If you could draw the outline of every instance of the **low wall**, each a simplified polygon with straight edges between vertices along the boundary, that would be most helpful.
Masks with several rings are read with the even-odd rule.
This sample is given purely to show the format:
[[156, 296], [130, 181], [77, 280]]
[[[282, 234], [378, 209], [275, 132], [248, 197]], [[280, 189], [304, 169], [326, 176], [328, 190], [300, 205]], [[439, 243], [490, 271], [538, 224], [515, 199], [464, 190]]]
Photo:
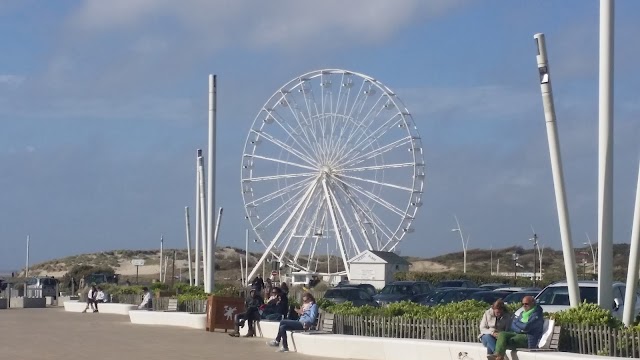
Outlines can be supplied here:
[[[98, 306], [99, 313], [105, 314], [109, 314], [128, 315], [130, 310], [134, 310], [137, 309], [137, 306], [128, 304], [110, 303], [99, 303]], [[66, 312], [83, 312], [86, 307], [86, 303], [77, 301], [65, 301], [63, 305]], [[90, 308], [88, 311], [89, 312], [93, 311]]]
[[185, 327], [189, 328], [205, 330], [206, 328], [206, 314], [195, 314], [184, 312], [167, 312], [159, 311], [137, 310], [131, 310], [129, 313], [131, 323], [145, 325], [159, 325]]
[[[423, 360], [427, 358], [442, 360], [483, 360], [487, 358], [486, 349], [479, 343], [471, 343], [410, 339], [383, 338], [345, 335], [298, 333], [293, 333], [290, 343], [290, 350], [307, 355], [327, 357], [339, 359], [370, 360]], [[507, 351], [507, 358], [511, 360], [566, 360], [577, 359], [612, 360], [621, 358], [558, 352], [543, 352]]]
[[46, 308], [46, 298], [29, 298], [19, 297], [11, 298], [10, 305], [11, 308]]
[[[279, 326], [279, 321], [272, 321], [262, 320], [259, 322], [259, 326], [260, 327], [256, 326], [256, 337], [261, 337], [272, 340], [276, 338], [278, 332]], [[245, 321], [245, 326], [242, 328], [240, 328], [240, 335], [243, 336], [247, 334], [248, 330], [248, 325]]]

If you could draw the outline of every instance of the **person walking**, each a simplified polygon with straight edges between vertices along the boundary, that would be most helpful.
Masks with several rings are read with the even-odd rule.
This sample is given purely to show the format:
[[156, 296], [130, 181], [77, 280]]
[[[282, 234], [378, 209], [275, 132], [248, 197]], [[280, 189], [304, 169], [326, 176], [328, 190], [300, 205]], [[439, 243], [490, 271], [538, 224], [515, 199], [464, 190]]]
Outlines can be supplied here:
[[142, 288], [143, 292], [143, 298], [139, 306], [138, 305], [138, 309], [142, 309], [151, 310], [153, 309], [153, 296], [151, 292], [148, 287], [144, 287]]
[[98, 312], [96, 303], [97, 289], [96, 287], [93, 283], [87, 294], [87, 304], [84, 310], [83, 311], [85, 314], [90, 307], [92, 309], [94, 313]]

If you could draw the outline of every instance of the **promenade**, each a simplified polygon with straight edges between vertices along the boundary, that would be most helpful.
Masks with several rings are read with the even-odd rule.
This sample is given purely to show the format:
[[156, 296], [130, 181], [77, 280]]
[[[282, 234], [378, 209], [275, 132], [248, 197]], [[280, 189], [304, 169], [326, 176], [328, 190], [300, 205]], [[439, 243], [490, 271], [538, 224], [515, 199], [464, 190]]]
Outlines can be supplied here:
[[84, 359], [119, 360], [198, 359], [223, 360], [258, 359], [262, 360], [291, 359], [319, 360], [324, 358], [308, 356], [292, 353], [276, 353], [274, 348], [265, 345], [265, 339], [257, 338], [246, 339], [229, 337], [223, 331], [212, 333], [197, 330], [163, 326], [132, 325], [127, 316], [89, 313], [69, 313], [57, 308], [46, 309], [12, 309], [0, 311], [0, 358], [15, 360], [45, 360]]

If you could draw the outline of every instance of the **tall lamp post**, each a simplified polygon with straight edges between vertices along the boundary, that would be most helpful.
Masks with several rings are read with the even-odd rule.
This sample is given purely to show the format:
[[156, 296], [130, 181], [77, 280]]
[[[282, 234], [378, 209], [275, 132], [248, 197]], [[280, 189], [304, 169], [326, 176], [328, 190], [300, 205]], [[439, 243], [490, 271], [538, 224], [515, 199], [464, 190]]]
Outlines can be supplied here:
[[517, 253], [513, 253], [512, 256], [514, 272], [514, 286], [517, 279], [517, 262], [519, 258], [519, 256]]
[[594, 251], [594, 249], [588, 233], [586, 233], [586, 234], [588, 241], [589, 242], [583, 242], [584, 245], [589, 245], [592, 257], [593, 265], [593, 273], [596, 274], [597, 272], [596, 265], [597, 267], [596, 262], [597, 250]]
[[456, 222], [457, 228], [451, 229], [452, 232], [457, 232], [459, 233], [463, 249], [463, 273], [466, 273], [467, 250], [470, 237], [468, 235], [466, 242], [465, 241], [462, 230], [460, 224], [456, 215], [454, 215], [454, 218]]
[[534, 251], [533, 270], [533, 287], [535, 287], [537, 278], [536, 275], [536, 254], [538, 247], [538, 234], [534, 233], [532, 238], [528, 239], [533, 242]]

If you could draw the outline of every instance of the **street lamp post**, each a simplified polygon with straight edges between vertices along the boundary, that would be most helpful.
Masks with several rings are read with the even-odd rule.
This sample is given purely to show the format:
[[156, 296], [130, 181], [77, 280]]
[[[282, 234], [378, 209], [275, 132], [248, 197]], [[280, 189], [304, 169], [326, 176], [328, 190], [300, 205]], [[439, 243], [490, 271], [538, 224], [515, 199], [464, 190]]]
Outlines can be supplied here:
[[514, 272], [514, 286], [517, 280], [517, 262], [519, 258], [518, 254], [517, 253], [513, 253], [512, 256]]
[[460, 224], [456, 215], [454, 215], [454, 218], [456, 222], [457, 228], [451, 229], [452, 232], [458, 232], [460, 236], [463, 249], [463, 273], [466, 273], [466, 269], [467, 251], [470, 235], [467, 236], [467, 239], [465, 243], [465, 241], [462, 230]]
[[538, 237], [536, 233], [534, 233], [532, 238], [528, 239], [533, 242], [534, 251], [533, 270], [533, 287], [537, 286], [536, 285], [536, 255], [538, 244]]
[[593, 273], [596, 274], [596, 262], [597, 250], [594, 251], [594, 249], [588, 233], [586, 233], [586, 234], [588, 241], [589, 242], [583, 242], [584, 245], [589, 245], [593, 261]]

